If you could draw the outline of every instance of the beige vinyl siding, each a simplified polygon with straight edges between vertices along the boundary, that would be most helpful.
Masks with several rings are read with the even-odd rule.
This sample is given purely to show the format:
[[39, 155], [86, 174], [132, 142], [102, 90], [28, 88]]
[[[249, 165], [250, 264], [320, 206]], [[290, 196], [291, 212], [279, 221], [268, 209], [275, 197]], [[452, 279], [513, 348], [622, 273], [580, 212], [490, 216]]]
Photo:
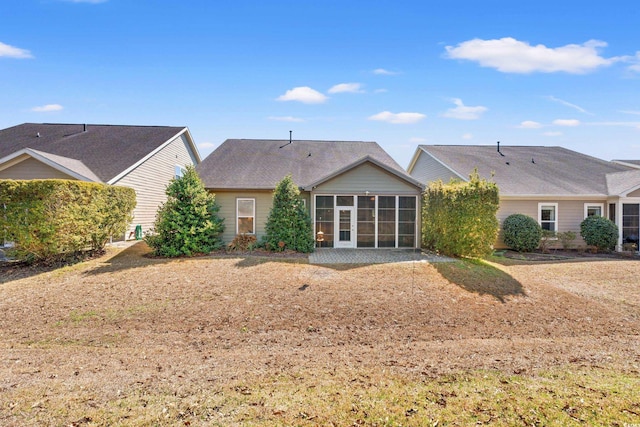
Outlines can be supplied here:
[[217, 191], [211, 190], [215, 195], [215, 199], [220, 208], [218, 214], [220, 218], [224, 218], [224, 225], [225, 229], [222, 237], [224, 242], [228, 243], [232, 241], [236, 234], [236, 199], [255, 199], [255, 222], [256, 238], [261, 239], [265, 234], [265, 227], [268, 216], [272, 206], [273, 191]]
[[363, 193], [367, 191], [374, 194], [389, 194], [408, 195], [420, 194], [420, 189], [410, 184], [396, 176], [370, 163], [364, 163], [314, 188], [314, 193], [319, 194], [354, 194]]
[[27, 155], [24, 155], [25, 160], [20, 161], [5, 169], [0, 170], [0, 179], [26, 180], [39, 179], [66, 179], [74, 180], [76, 179], [56, 169], [51, 167], [46, 164]]
[[[604, 204], [606, 209], [606, 200], [553, 200], [549, 199], [545, 200], [507, 200], [501, 199], [500, 206], [497, 215], [501, 226], [505, 218], [512, 214], [518, 213], [527, 215], [538, 221], [538, 207], [539, 203], [557, 203], [557, 232], [574, 231], [577, 237], [574, 243], [576, 245], [581, 245], [585, 243], [580, 236], [580, 224], [584, 219], [584, 208], [585, 204]], [[505, 244], [502, 240], [502, 233], [501, 231], [495, 246], [499, 248], [504, 248]]]
[[640, 189], [636, 190], [628, 194], [627, 197], [640, 197]]
[[441, 180], [447, 184], [452, 179], [459, 179], [461, 178], [441, 163], [436, 160], [430, 155], [421, 150], [419, 153], [418, 158], [410, 172], [410, 175], [419, 182], [426, 185], [433, 181]]
[[135, 230], [135, 225], [141, 225], [144, 233], [153, 227], [158, 208], [166, 199], [165, 190], [170, 181], [175, 175], [175, 165], [185, 166], [192, 165], [196, 162], [196, 158], [189, 145], [185, 135], [183, 134], [172, 141], [151, 157], [113, 184], [130, 187], [136, 191], [137, 205], [134, 211], [134, 218], [126, 235], [128, 239], [131, 232]]

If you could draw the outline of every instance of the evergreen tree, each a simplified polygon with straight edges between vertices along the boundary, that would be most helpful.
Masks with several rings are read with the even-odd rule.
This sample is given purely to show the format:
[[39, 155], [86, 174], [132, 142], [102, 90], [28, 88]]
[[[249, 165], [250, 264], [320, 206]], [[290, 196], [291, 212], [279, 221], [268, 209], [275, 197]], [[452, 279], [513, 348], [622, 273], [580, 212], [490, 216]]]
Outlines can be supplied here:
[[154, 251], [154, 255], [173, 257], [185, 255], [189, 256], [200, 253], [208, 253], [222, 246], [221, 234], [224, 228], [222, 219], [217, 216], [219, 208], [215, 202], [215, 196], [206, 191], [203, 184], [193, 166], [188, 166], [182, 177], [176, 178], [171, 181], [166, 190], [168, 199], [159, 209], [157, 214], [153, 232], [145, 237], [146, 242]]
[[268, 217], [266, 225], [266, 234], [265, 238], [268, 248], [275, 251], [281, 251], [288, 248], [299, 252], [308, 253], [313, 251], [314, 247], [311, 220], [303, 204], [298, 187], [293, 182], [291, 175], [288, 175], [277, 184], [273, 196], [273, 205]]

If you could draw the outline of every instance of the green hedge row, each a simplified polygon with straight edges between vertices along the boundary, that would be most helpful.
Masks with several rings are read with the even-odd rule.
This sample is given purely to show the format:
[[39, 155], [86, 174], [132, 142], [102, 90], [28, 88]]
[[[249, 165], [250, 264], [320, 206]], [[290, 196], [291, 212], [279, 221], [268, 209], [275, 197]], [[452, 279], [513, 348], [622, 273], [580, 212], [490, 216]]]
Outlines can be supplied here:
[[30, 261], [51, 259], [63, 255], [89, 249], [102, 250], [111, 236], [117, 236], [124, 233], [132, 219], [132, 213], [136, 203], [135, 191], [131, 188], [69, 180], [0, 180], [0, 239], [14, 242], [15, 255], [19, 259]]
[[496, 215], [499, 204], [499, 197], [498, 188], [496, 184], [480, 178], [475, 170], [470, 176], [469, 182], [455, 181], [445, 185], [442, 181], [432, 182], [425, 191], [423, 197], [422, 233], [423, 247], [453, 256], [480, 257], [491, 254], [499, 229], [499, 225]]

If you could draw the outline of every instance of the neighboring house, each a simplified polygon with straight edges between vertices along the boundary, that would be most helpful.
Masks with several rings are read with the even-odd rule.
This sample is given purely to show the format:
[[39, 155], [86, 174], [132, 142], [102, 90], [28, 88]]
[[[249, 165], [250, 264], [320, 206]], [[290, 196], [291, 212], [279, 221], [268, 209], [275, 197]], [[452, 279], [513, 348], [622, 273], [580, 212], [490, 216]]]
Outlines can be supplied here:
[[[445, 182], [455, 179], [468, 180], [469, 175], [476, 167], [481, 177], [493, 180], [498, 185], [500, 193], [500, 206], [497, 216], [501, 223], [510, 214], [521, 213], [533, 217], [545, 229], [557, 232], [574, 231], [579, 237], [580, 223], [589, 215], [603, 215], [616, 223], [620, 231], [619, 248], [624, 243], [637, 243], [640, 232], [640, 161], [637, 168], [632, 167], [633, 161], [609, 162], [559, 147], [518, 146], [419, 145], [408, 168], [410, 175], [424, 184], [440, 179]], [[504, 244], [499, 240], [495, 245], [502, 248]]]
[[260, 239], [265, 233], [265, 224], [271, 208], [273, 191], [277, 183], [289, 174], [300, 190], [311, 217], [318, 247], [351, 248], [413, 248], [419, 246], [419, 209], [422, 186], [412, 178], [375, 142], [307, 141], [230, 139], [226, 141], [202, 162], [196, 169], [208, 190], [215, 193], [220, 209], [219, 215], [225, 219], [224, 241], [230, 242], [239, 233], [255, 234]]
[[27, 123], [0, 130], [0, 179], [70, 179], [131, 187], [136, 191], [137, 205], [134, 211], [134, 218], [124, 238], [130, 237], [136, 226], [141, 225], [144, 231], [152, 228], [158, 206], [166, 200], [165, 189], [170, 180], [180, 174], [186, 165], [197, 165], [200, 161], [199, 153], [187, 128], [163, 126], [136, 126], [77, 124], [46, 124]]

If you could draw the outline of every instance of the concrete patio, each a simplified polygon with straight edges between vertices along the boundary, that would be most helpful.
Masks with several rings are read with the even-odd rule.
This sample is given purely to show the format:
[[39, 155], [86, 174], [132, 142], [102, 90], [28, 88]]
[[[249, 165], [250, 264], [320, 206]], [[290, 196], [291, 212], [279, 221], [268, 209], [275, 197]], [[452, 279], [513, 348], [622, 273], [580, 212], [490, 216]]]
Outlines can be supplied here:
[[426, 253], [418, 249], [345, 249], [321, 248], [309, 255], [309, 264], [371, 264], [392, 263], [416, 261], [431, 262], [449, 262], [454, 260], [451, 258], [434, 254]]

